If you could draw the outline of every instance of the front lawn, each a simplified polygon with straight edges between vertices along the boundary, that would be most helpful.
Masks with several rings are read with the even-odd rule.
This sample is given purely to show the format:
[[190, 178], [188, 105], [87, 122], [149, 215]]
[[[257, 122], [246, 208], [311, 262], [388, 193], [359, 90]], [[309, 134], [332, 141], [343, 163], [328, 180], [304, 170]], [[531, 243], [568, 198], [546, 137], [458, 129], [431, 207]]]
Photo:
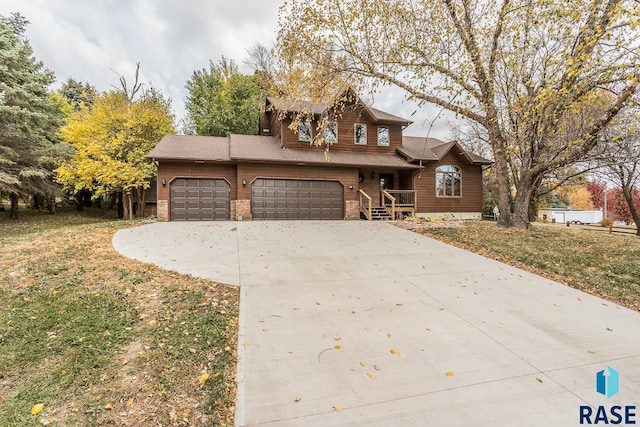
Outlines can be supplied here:
[[491, 222], [469, 222], [458, 228], [438, 228], [419, 230], [421, 234], [432, 237], [480, 254], [536, 273], [635, 310], [640, 310], [640, 238], [634, 235], [618, 233], [611, 234], [595, 229], [557, 225], [537, 225], [531, 230], [509, 229], [500, 228]]
[[[233, 423], [238, 309], [238, 289], [175, 273], [125, 258], [114, 251], [111, 244], [112, 235], [120, 228], [134, 226], [140, 223], [113, 220], [100, 212], [63, 212], [59, 215], [25, 214], [20, 222], [9, 221], [5, 215], [0, 216], [0, 390], [0, 426], [183, 425], [225, 425]], [[31, 415], [32, 408], [39, 403], [45, 406], [39, 414]]]

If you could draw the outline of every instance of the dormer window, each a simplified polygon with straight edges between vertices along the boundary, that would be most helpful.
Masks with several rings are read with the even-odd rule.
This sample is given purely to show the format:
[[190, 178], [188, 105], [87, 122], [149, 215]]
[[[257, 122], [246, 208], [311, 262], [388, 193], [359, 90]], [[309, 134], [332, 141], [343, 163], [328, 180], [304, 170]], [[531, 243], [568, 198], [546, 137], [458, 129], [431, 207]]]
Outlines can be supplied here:
[[359, 144], [366, 145], [367, 141], [366, 128], [366, 124], [362, 124], [356, 123], [354, 126], [354, 140], [355, 144]]
[[338, 143], [337, 142], [337, 138], [338, 134], [337, 123], [334, 121], [327, 123], [324, 130], [325, 130], [325, 143], [330, 144]]
[[379, 146], [388, 146], [390, 145], [389, 136], [389, 128], [385, 126], [379, 126], [378, 128], [377, 141]]
[[310, 122], [306, 121], [302, 121], [299, 125], [298, 130], [298, 137], [299, 141], [307, 142], [311, 142], [312, 140], [312, 126]]

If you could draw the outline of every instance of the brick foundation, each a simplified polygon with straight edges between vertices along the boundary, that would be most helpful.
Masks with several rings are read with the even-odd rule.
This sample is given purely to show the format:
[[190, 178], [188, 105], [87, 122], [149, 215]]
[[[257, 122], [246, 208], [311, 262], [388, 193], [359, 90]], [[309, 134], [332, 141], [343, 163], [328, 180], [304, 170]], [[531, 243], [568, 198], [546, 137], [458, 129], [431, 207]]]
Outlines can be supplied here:
[[345, 219], [350, 220], [357, 220], [360, 218], [359, 205], [359, 201], [345, 201]]
[[232, 218], [236, 220], [251, 220], [251, 205], [250, 200], [236, 200], [235, 203], [235, 212]]
[[169, 204], [168, 200], [158, 200], [157, 203], [157, 221], [162, 221], [164, 222], [169, 221]]

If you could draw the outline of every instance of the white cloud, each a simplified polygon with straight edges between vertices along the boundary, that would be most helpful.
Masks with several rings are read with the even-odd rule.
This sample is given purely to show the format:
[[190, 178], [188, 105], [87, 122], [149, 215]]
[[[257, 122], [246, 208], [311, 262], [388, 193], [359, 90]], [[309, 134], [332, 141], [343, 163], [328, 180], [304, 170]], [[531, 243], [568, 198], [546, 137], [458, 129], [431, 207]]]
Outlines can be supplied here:
[[[195, 70], [208, 67], [209, 60], [218, 61], [222, 55], [236, 61], [243, 71], [248, 72], [243, 66], [247, 49], [257, 42], [270, 46], [276, 38], [278, 8], [281, 2], [274, 0], [223, 1], [217, 0], [142, 0], [126, 1], [104, 0], [81, 1], [69, 0], [3, 0], [0, 6], [0, 14], [7, 16], [12, 12], [19, 12], [31, 22], [27, 29], [27, 35], [34, 50], [34, 55], [56, 74], [58, 86], [69, 77], [88, 82], [101, 90], [110, 90], [113, 85], [118, 86], [118, 77], [112, 70], [132, 81], [136, 62], [141, 62], [141, 81], [151, 84], [173, 100], [173, 108], [178, 120], [184, 116], [185, 84]], [[404, 95], [400, 90], [386, 89], [372, 97], [376, 107], [413, 120], [414, 124], [406, 130], [407, 134], [425, 135], [430, 125], [424, 120], [432, 120], [440, 111], [428, 106], [417, 108], [415, 103], [404, 101]], [[446, 139], [449, 135], [446, 120], [437, 119], [429, 135]]]

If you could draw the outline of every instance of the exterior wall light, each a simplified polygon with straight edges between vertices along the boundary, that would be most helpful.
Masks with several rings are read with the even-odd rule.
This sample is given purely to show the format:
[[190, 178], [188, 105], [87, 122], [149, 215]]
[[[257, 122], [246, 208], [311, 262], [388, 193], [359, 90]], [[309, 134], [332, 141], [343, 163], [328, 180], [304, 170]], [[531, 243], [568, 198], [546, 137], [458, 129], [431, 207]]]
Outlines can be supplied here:
[[162, 179], [162, 180], [161, 182], [163, 187], [167, 186], [166, 185], [166, 179]]

